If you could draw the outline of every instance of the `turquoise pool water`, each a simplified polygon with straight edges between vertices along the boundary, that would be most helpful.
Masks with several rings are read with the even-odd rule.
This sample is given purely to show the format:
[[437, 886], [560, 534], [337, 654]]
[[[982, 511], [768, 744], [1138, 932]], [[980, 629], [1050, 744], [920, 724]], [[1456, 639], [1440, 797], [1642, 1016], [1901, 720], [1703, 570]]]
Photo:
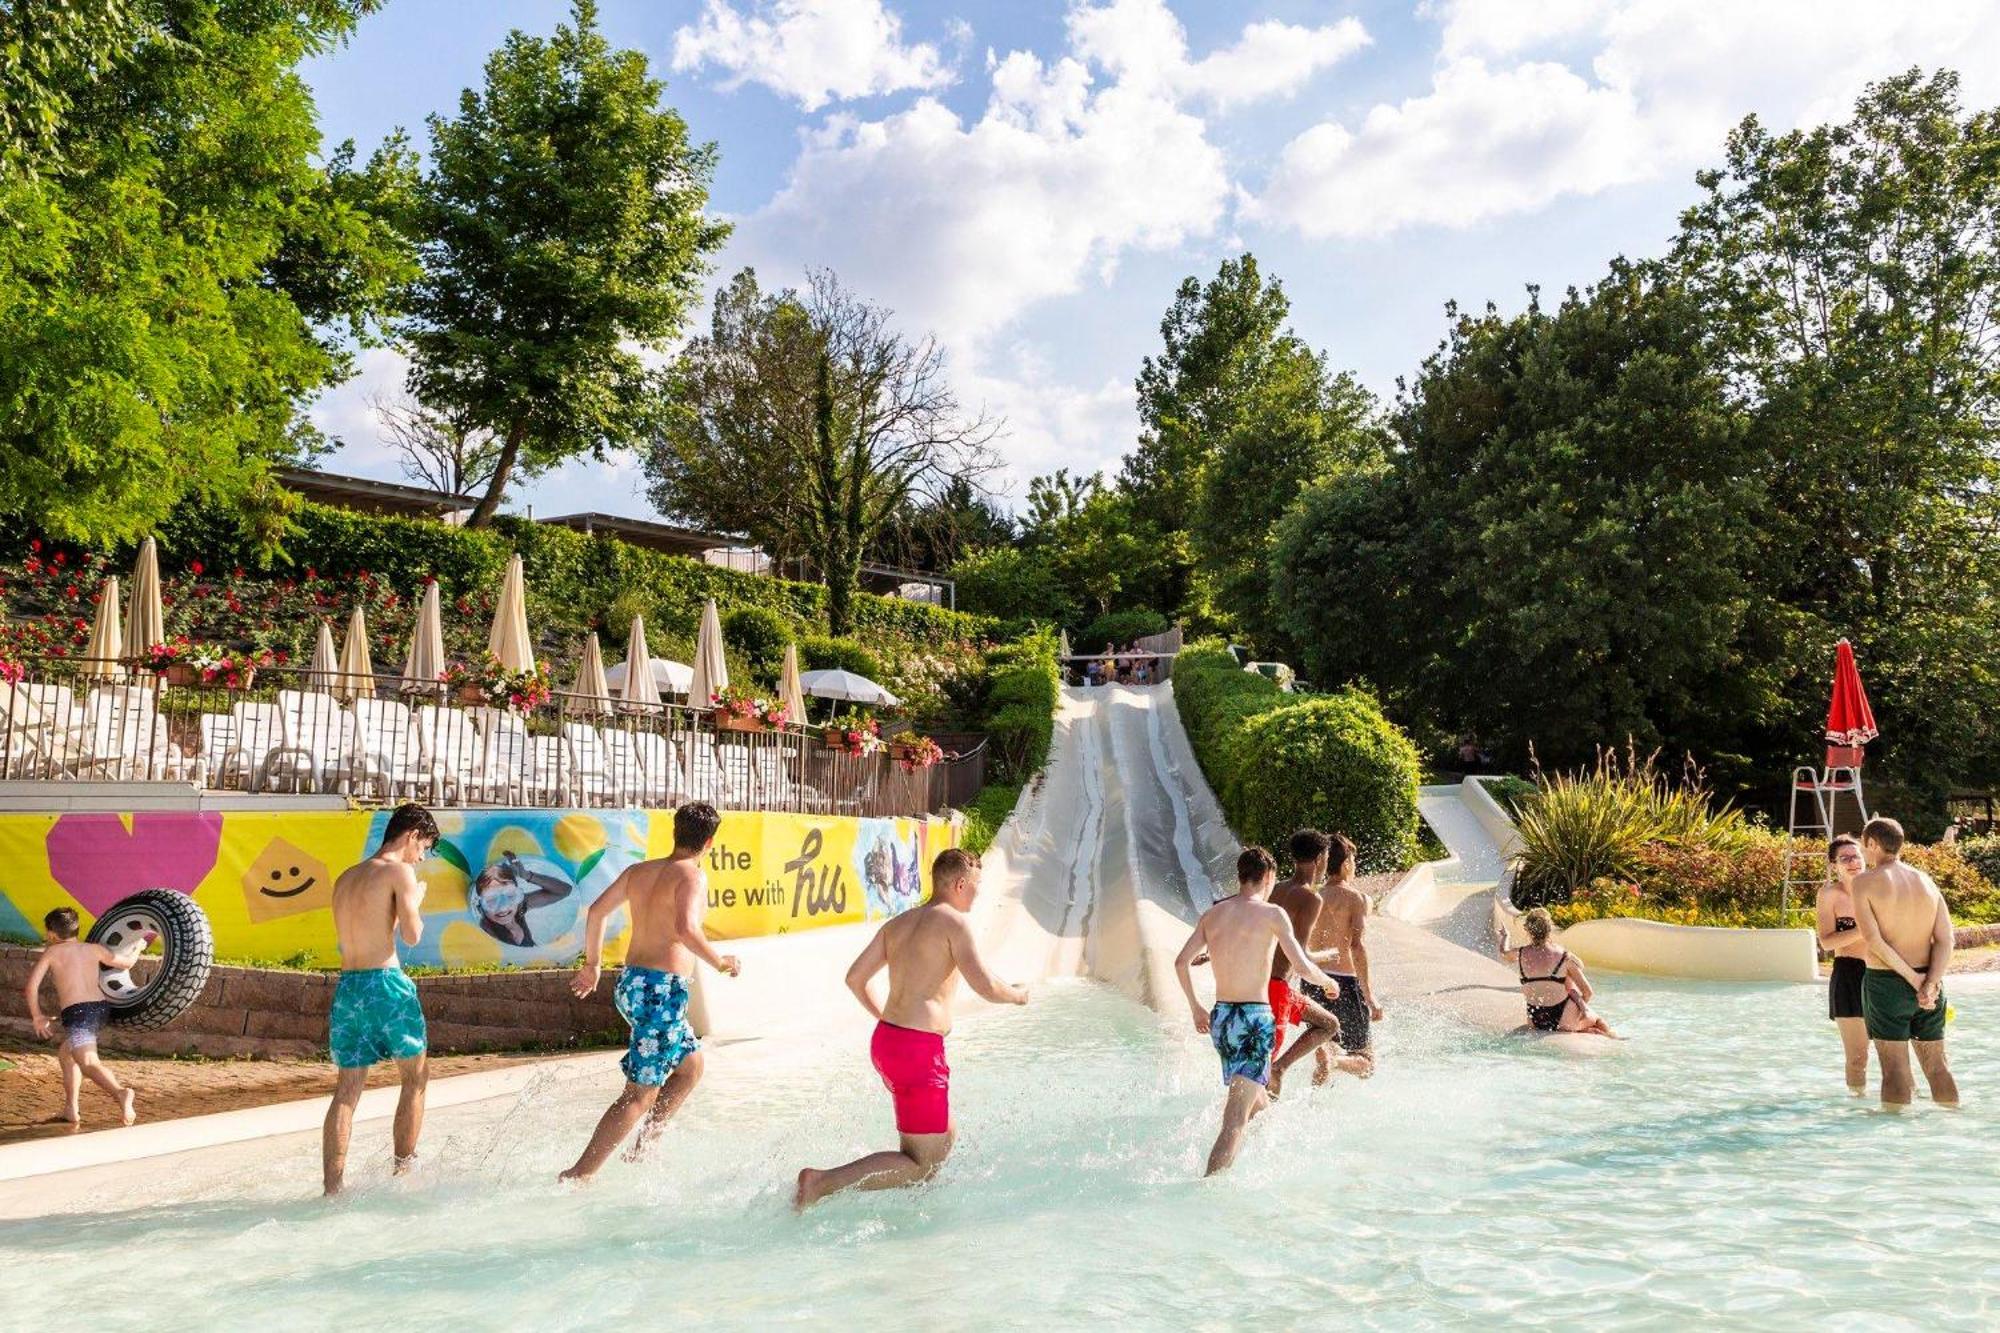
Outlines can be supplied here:
[[[792, 1171], [885, 1144], [889, 1114], [859, 1044], [824, 1047], [772, 1074], [712, 1077], [651, 1164], [612, 1167], [588, 1192], [553, 1185], [612, 1088], [597, 1079], [542, 1084], [515, 1102], [436, 1114], [426, 1174], [391, 1184], [373, 1164], [361, 1190], [330, 1208], [311, 1198], [317, 1145], [296, 1140], [235, 1150], [148, 1202], [104, 1198], [89, 1215], [0, 1225], [0, 1328], [101, 1329], [111, 1323], [163, 1328], [758, 1326], [918, 1327], [1468, 1326], [1551, 1321], [1577, 1327], [1991, 1327], [2000, 1313], [1999, 1190], [1988, 1153], [2000, 1100], [1995, 990], [1961, 984], [1951, 1039], [1970, 1110], [1885, 1115], [1845, 1094], [1819, 988], [1724, 987], [1605, 978], [1599, 1006], [1635, 1040], [1592, 1059], [1516, 1039], [1485, 1039], [1397, 1014], [1381, 1029], [1385, 1068], [1372, 1082], [1290, 1097], [1257, 1124], [1232, 1175], [1197, 1179], [1216, 1121], [1215, 1063], [1205, 1041], [1087, 983], [1046, 987], [1032, 1007], [968, 1021], [953, 1042], [961, 1149], [939, 1182], [920, 1193], [848, 1196], [797, 1219], [785, 1206]], [[65, 1315], [44, 1303], [57, 1290], [113, 1300], [116, 1312]], [[380, 1124], [362, 1127], [363, 1156], [383, 1146]]]

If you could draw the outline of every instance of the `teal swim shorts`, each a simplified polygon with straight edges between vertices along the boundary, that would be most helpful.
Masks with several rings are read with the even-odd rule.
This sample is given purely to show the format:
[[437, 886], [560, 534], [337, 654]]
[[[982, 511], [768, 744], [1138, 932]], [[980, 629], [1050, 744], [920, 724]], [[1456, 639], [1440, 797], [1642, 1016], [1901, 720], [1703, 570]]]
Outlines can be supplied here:
[[342, 972], [332, 1001], [329, 1042], [334, 1063], [341, 1068], [364, 1068], [385, 1060], [409, 1060], [426, 1052], [427, 1030], [415, 983], [399, 968]]

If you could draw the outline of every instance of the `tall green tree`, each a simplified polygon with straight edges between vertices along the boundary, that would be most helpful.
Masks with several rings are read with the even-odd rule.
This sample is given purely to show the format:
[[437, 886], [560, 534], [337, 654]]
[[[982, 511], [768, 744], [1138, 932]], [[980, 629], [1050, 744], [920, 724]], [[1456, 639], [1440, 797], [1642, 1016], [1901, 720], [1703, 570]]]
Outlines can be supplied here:
[[1763, 455], [1770, 502], [1760, 529], [1759, 575], [1796, 617], [1793, 730], [1809, 730], [1834, 637], [1852, 636], [1870, 670], [1885, 736], [1876, 751], [1934, 802], [1953, 781], [2000, 781], [2000, 381], [2000, 110], [1964, 111], [1955, 74], [1911, 71], [1868, 88], [1848, 121], [1776, 135], [1749, 118], [1729, 138], [1724, 167], [1702, 174], [1703, 197], [1685, 216], [1672, 261], [1708, 309], [1715, 355]]
[[663, 513], [716, 530], [741, 531], [778, 557], [803, 556], [828, 589], [828, 617], [835, 634], [848, 632], [863, 554], [909, 509], [943, 501], [963, 484], [975, 483], [997, 464], [990, 445], [999, 423], [963, 408], [949, 384], [947, 357], [934, 337], [910, 338], [896, 329], [890, 312], [845, 289], [830, 271], [814, 272], [806, 289], [764, 293], [747, 269], [718, 292], [710, 334], [690, 341], [668, 374], [673, 391], [647, 462], [653, 502]]
[[706, 214], [715, 146], [693, 144], [681, 115], [662, 104], [664, 88], [638, 50], [614, 50], [601, 34], [592, 0], [576, 0], [572, 21], [544, 40], [515, 30], [486, 63], [484, 92], [465, 91], [456, 117], [430, 117], [431, 153], [411, 219], [424, 266], [400, 331], [412, 358], [408, 386], [423, 406], [471, 429], [488, 429], [500, 442], [491, 481], [468, 521], [476, 527], [490, 522], [514, 476], [642, 440], [659, 411], [659, 379], [648, 367], [647, 354], [663, 354], [696, 298], [708, 255], [720, 247], [729, 229]]
[[296, 455], [304, 439], [301, 406], [350, 372], [353, 347], [369, 340], [391, 292], [412, 270], [394, 225], [414, 169], [399, 141], [358, 167], [351, 145], [323, 158], [313, 99], [296, 66], [344, 39], [367, 3], [326, 0], [286, 7], [134, 0], [116, 7], [19, 4], [6, 10], [0, 66], [10, 99], [6, 159], [0, 170], [0, 448], [0, 508], [59, 536], [95, 542], [146, 533], [184, 496], [225, 500], [274, 537], [267, 465]]

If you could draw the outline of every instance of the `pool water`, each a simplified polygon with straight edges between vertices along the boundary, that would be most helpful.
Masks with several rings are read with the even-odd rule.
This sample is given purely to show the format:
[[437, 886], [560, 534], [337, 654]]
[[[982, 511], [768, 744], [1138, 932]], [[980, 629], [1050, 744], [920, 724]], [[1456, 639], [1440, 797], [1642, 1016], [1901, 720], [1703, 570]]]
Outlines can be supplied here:
[[1207, 1040], [1086, 982], [1047, 986], [1029, 1009], [977, 1016], [952, 1039], [960, 1149], [937, 1183], [920, 1191], [846, 1195], [797, 1218], [787, 1208], [793, 1172], [891, 1144], [888, 1108], [859, 1041], [828, 1044], [750, 1077], [723, 1059], [650, 1163], [611, 1166], [588, 1191], [555, 1186], [616, 1080], [547, 1078], [516, 1100], [434, 1114], [423, 1174], [387, 1181], [381, 1121], [357, 1131], [362, 1188], [330, 1207], [313, 1198], [318, 1144], [297, 1138], [215, 1154], [158, 1201], [103, 1199], [98, 1213], [0, 1226], [0, 1328], [100, 1329], [112, 1314], [50, 1307], [57, 1292], [116, 1301], [116, 1321], [160, 1328], [458, 1327], [745, 1326], [1172, 1327], [1323, 1322], [1396, 1329], [1526, 1322], [1589, 1327], [1990, 1327], [2000, 1314], [2000, 1187], [1988, 1158], [2000, 1088], [1991, 988], [1955, 987], [1954, 1063], [1972, 1109], [1887, 1115], [1846, 1095], [1819, 987], [1727, 987], [1603, 978], [1598, 1007], [1634, 1039], [1592, 1058], [1395, 1013], [1379, 1030], [1383, 1072], [1315, 1093], [1302, 1080], [1252, 1131], [1233, 1173], [1198, 1179], [1217, 1121], [1220, 1086]]

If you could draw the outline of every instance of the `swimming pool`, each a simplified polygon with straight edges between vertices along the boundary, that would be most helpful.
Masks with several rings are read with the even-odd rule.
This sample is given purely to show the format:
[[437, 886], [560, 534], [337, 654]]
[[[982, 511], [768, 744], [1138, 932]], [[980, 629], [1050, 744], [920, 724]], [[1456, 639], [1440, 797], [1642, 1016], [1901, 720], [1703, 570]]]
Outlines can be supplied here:
[[844, 1196], [798, 1219], [786, 1207], [792, 1172], [887, 1144], [888, 1110], [858, 1041], [823, 1046], [780, 1064], [722, 1060], [653, 1163], [612, 1167], [586, 1192], [554, 1186], [613, 1087], [601, 1077], [543, 1084], [514, 1101], [435, 1114], [425, 1174], [403, 1183], [383, 1180], [381, 1123], [359, 1132], [360, 1191], [329, 1207], [313, 1198], [317, 1143], [289, 1138], [205, 1155], [155, 1200], [104, 1198], [89, 1215], [0, 1225], [0, 1327], [102, 1328], [106, 1314], [50, 1312], [45, 1292], [106, 1295], [153, 1327], [522, 1326], [833, 1324], [845, 1327], [1301, 1324], [1331, 1320], [1384, 1329], [1549, 1320], [1586, 1327], [1732, 1324], [1990, 1327], [2000, 1300], [1993, 1242], [2000, 1195], [1986, 1152], [2000, 1091], [1991, 987], [1956, 986], [1955, 1061], [1972, 1110], [1884, 1115], [1845, 1094], [1819, 988], [1725, 986], [1603, 978], [1601, 1008], [1635, 1039], [1594, 1059], [1393, 1014], [1380, 1030], [1385, 1069], [1373, 1082], [1293, 1095], [1258, 1122], [1230, 1176], [1197, 1179], [1216, 1124], [1215, 1063], [1205, 1041], [1088, 982], [1045, 986], [1032, 1007], [968, 1020], [952, 1043], [961, 1149], [938, 1183], [920, 1192]]

